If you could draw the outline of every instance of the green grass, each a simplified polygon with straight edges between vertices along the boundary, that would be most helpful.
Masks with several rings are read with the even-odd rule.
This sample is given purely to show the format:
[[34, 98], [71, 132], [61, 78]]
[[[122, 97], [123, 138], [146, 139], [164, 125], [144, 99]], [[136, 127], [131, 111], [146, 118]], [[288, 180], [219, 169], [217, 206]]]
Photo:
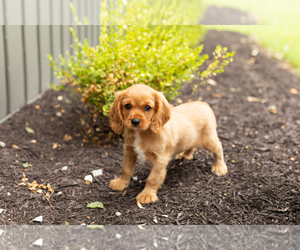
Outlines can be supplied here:
[[214, 29], [236, 31], [247, 35], [251, 35], [256, 37], [261, 45], [265, 47], [272, 52], [277, 54], [278, 57], [281, 57], [287, 61], [296, 69], [298, 74], [300, 74], [300, 17], [299, 13], [300, 5], [300, 0], [286, 0], [284, 4], [280, 1], [276, 0], [251, 0], [253, 1], [237, 0], [224, 1], [216, 0], [202, 0], [205, 7], [212, 5], [223, 7], [230, 7], [239, 9], [255, 15], [261, 25], [233, 25], [211, 26], [207, 26], [207, 28]]

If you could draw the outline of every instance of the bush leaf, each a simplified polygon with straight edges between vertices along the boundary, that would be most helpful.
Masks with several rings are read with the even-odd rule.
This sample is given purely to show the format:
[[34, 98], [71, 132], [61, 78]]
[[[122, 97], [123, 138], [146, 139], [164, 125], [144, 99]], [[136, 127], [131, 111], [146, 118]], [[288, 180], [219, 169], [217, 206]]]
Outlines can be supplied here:
[[90, 203], [86, 206], [89, 208], [102, 208], [103, 210], [104, 207], [102, 203], [97, 201], [95, 202]]
[[35, 134], [34, 130], [28, 127], [25, 127], [26, 132], [28, 133]]
[[28, 162], [27, 162], [23, 164], [24, 169], [25, 168], [29, 168], [30, 166]]

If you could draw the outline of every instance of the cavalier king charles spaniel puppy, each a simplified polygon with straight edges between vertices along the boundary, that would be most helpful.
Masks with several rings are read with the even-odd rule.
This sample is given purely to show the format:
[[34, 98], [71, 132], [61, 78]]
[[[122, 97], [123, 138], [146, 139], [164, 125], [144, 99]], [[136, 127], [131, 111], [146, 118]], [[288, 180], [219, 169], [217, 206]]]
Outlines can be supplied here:
[[137, 84], [117, 93], [116, 98], [109, 111], [111, 127], [114, 132], [121, 134], [125, 128], [124, 160], [120, 177], [111, 181], [109, 187], [115, 190], [122, 191], [129, 185], [137, 158], [149, 161], [152, 165], [152, 169], [150, 174], [147, 179], [145, 187], [141, 193], [136, 197], [138, 205], [157, 201], [157, 192], [164, 181], [169, 161], [177, 154], [176, 159], [193, 159], [193, 154], [196, 148], [206, 149], [214, 154], [214, 163], [211, 170], [216, 175], [221, 176], [227, 174], [227, 167], [224, 161], [222, 146], [217, 135], [217, 127], [215, 115], [209, 105], [203, 102], [191, 102], [174, 107], [169, 104], [162, 93], [156, 91], [150, 87], [142, 84]]

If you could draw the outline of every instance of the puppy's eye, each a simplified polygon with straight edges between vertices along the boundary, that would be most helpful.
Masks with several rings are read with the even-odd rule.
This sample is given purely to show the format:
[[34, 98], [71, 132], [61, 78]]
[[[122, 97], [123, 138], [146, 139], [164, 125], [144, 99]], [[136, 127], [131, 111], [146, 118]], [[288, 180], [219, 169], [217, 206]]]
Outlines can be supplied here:
[[130, 104], [126, 104], [125, 107], [125, 108], [129, 110], [131, 107], [131, 105]]
[[148, 111], [152, 108], [150, 106], [146, 105], [144, 109], [146, 111]]

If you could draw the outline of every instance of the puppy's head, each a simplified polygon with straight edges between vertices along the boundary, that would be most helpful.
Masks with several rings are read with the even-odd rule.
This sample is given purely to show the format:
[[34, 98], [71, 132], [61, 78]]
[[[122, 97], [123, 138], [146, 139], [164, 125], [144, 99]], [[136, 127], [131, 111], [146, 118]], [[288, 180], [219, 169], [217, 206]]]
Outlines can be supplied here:
[[170, 108], [169, 104], [161, 93], [154, 90], [146, 85], [139, 84], [130, 87], [127, 89], [116, 94], [116, 100], [112, 105], [109, 112], [110, 116], [110, 120], [113, 131], [119, 134], [123, 131], [125, 127], [129, 129], [145, 131], [149, 129], [156, 134], [160, 133], [163, 126], [167, 123], [171, 116]]

